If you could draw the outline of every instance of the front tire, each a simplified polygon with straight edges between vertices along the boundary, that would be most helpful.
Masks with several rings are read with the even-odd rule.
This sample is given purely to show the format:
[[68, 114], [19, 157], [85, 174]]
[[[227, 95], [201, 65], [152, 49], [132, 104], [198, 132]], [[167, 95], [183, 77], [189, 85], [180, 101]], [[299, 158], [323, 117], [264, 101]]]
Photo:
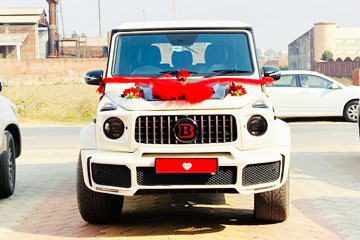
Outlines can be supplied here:
[[4, 198], [8, 197], [13, 194], [15, 187], [16, 169], [15, 160], [16, 156], [15, 145], [14, 140], [12, 134], [8, 131], [4, 131], [2, 138], [2, 144], [0, 147], [0, 198]]
[[91, 190], [85, 185], [81, 161], [81, 157], [79, 156], [77, 168], [77, 180], [76, 182], [78, 207], [81, 215], [84, 220], [90, 223], [97, 224], [105, 223], [110, 221], [121, 215], [123, 205], [124, 197], [122, 196], [101, 193], [95, 192]]
[[255, 194], [254, 201], [254, 213], [256, 218], [260, 220], [270, 221], [277, 222], [281, 222], [285, 221], [288, 217], [289, 213], [289, 177], [284, 185], [278, 189], [266, 192]]
[[357, 100], [352, 100], [346, 104], [344, 108], [344, 112], [343, 115], [346, 120], [350, 122], [357, 122], [358, 115], [358, 111], [359, 101]]

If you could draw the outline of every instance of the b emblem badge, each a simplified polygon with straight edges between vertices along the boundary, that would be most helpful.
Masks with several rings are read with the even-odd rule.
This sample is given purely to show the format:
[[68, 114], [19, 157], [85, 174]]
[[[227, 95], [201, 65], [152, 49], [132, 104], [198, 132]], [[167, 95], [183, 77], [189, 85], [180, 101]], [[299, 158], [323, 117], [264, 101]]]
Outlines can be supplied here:
[[193, 142], [196, 138], [198, 133], [198, 128], [197, 123], [192, 119], [188, 118], [184, 118], [179, 120], [175, 123], [174, 129], [174, 133], [177, 140], [183, 143], [189, 143]]

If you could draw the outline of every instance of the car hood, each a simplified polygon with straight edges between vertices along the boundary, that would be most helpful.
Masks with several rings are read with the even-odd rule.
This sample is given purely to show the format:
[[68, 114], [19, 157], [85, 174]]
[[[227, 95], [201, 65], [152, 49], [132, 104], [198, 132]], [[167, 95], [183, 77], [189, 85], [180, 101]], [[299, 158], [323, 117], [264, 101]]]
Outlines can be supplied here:
[[232, 109], [241, 108], [253, 102], [263, 95], [259, 86], [244, 85], [246, 90], [247, 90], [247, 94], [240, 96], [232, 96], [228, 94], [224, 96], [215, 96], [215, 98], [209, 99], [197, 104], [192, 104], [188, 103], [183, 100], [178, 100], [166, 101], [154, 99], [147, 100], [143, 98], [133, 99], [126, 99], [121, 97], [123, 90], [116, 90], [106, 91], [106, 97], [114, 103], [119, 106], [129, 111], [152, 111], [161, 110], [165, 111], [176, 110], [185, 110], [216, 109]]

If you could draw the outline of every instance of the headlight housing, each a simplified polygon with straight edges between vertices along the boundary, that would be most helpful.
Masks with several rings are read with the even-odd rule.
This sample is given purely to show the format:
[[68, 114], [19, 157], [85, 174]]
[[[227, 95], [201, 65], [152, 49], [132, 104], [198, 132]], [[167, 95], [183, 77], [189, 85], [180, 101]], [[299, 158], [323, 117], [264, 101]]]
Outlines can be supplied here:
[[118, 139], [123, 136], [125, 128], [124, 122], [120, 119], [116, 117], [111, 117], [104, 122], [103, 129], [104, 133], [108, 138], [113, 139]]
[[259, 115], [254, 115], [248, 120], [247, 124], [247, 128], [249, 133], [254, 136], [261, 136], [265, 134], [267, 130], [268, 126], [267, 122], [265, 118]]

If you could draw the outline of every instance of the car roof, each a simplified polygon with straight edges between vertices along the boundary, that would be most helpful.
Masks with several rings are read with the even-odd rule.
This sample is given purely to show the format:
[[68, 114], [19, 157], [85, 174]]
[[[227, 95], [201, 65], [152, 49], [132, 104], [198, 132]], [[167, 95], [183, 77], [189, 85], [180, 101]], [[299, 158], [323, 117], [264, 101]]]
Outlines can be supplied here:
[[323, 74], [313, 71], [303, 70], [282, 70], [281, 73], [282, 75], [297, 74], [307, 74], [311, 75], [324, 76]]
[[119, 25], [115, 30], [145, 30], [168, 29], [195, 29], [193, 28], [200, 29], [232, 29], [236, 28], [245, 29], [251, 29], [251, 26], [246, 23], [239, 21], [230, 21], [226, 20], [224, 21], [204, 20], [200, 20], [192, 21], [152, 21], [134, 22], [130, 22]]

